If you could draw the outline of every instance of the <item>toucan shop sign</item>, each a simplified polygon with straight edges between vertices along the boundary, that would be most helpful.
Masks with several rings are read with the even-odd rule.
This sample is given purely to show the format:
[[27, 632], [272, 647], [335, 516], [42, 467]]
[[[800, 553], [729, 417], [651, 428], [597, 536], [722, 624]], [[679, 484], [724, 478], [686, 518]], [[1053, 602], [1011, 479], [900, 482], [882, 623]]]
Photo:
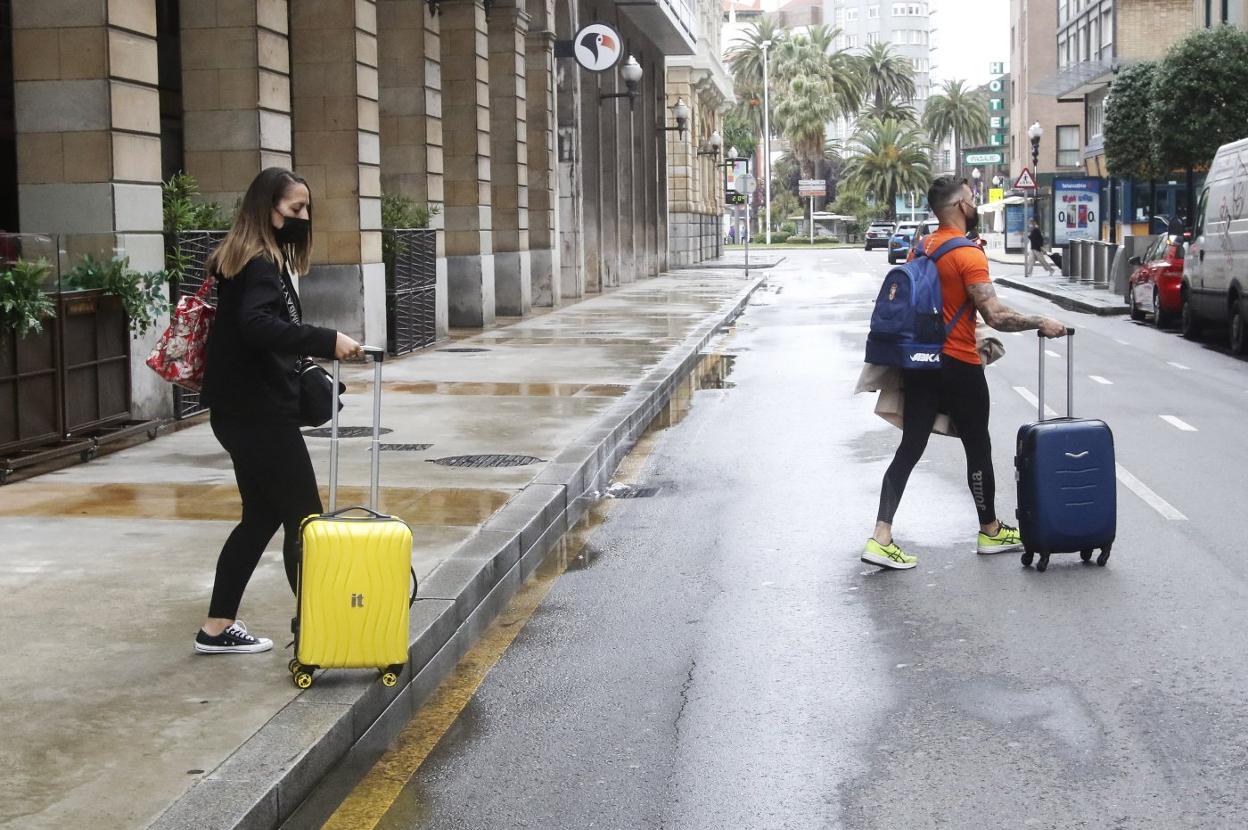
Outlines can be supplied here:
[[592, 23], [581, 27], [570, 41], [560, 41], [555, 43], [555, 56], [561, 58], [574, 58], [583, 69], [594, 72], [604, 72], [614, 67], [619, 61], [623, 53], [623, 40], [618, 31], [608, 24], [602, 23]]

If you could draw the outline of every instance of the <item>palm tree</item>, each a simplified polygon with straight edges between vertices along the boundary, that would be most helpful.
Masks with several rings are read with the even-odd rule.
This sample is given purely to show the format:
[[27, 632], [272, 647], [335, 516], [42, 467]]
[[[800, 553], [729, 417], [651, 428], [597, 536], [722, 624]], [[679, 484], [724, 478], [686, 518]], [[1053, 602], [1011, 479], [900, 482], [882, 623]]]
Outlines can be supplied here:
[[817, 25], [810, 33], [789, 37], [776, 53], [776, 105], [774, 109], [777, 130], [788, 138], [805, 178], [816, 178], [824, 154], [827, 124], [837, 118], [855, 111], [859, 98], [856, 77], [847, 70], [850, 65], [847, 54], [837, 51], [828, 52], [839, 31]]
[[861, 123], [851, 146], [852, 155], [846, 165], [846, 184], [853, 189], [872, 194], [884, 204], [890, 217], [895, 216], [895, 199], [898, 193], [913, 190], [926, 190], [931, 180], [930, 146], [918, 129], [891, 120], [883, 121], [868, 119]]
[[912, 105], [894, 100], [885, 100], [882, 106], [878, 106], [873, 102], [862, 111], [862, 118], [867, 119], [874, 119], [880, 121], [892, 120], [915, 127], [919, 126], [919, 116]]
[[907, 102], [915, 98], [916, 90], [913, 78], [913, 67], [909, 60], [893, 51], [889, 43], [876, 43], [869, 46], [866, 52], [858, 58], [861, 73], [865, 82], [866, 92], [875, 111], [882, 113], [890, 103], [899, 100]]
[[775, 50], [788, 38], [788, 32], [780, 27], [775, 19], [769, 16], [765, 16], [751, 24], [751, 27], [744, 32], [742, 38], [727, 51], [727, 58], [734, 81], [734, 85], [743, 90], [761, 90], [763, 78], [763, 43], [770, 42], [770, 51], [774, 54]]
[[966, 89], [962, 80], [946, 81], [941, 92], [929, 97], [923, 119], [924, 126], [933, 140], [939, 142], [952, 135], [955, 168], [960, 165], [961, 151], [964, 141], [974, 145], [986, 141], [989, 131], [989, 119], [986, 103], [976, 91]]

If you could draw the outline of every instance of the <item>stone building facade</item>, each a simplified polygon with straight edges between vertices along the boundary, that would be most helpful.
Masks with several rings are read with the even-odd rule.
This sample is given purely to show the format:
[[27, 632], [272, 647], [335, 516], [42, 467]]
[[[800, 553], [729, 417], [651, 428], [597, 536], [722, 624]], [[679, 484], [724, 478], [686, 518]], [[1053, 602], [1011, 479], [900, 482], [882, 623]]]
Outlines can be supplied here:
[[[103, 249], [122, 249], [141, 271], [162, 267], [161, 181], [181, 169], [195, 176], [204, 195], [232, 208], [258, 170], [271, 165], [291, 167], [308, 179], [314, 198], [315, 268], [301, 282], [307, 317], [373, 343], [386, 342], [381, 200], [384, 193], [402, 195], [435, 208], [438, 245], [437, 329], [486, 326], [656, 275], [690, 250], [670, 243], [713, 216], [717, 241], [722, 199], [718, 160], [692, 153], [715, 129], [730, 92], [719, 58], [719, 4], [695, 0], [313, 0], [13, 0], [0, 4], [0, 39], [12, 48], [0, 61], [0, 198], [7, 206], [2, 230], [98, 236]], [[609, 21], [623, 36], [623, 60], [609, 72], [591, 73], [560, 53], [583, 23]], [[145, 417], [169, 413], [169, 390], [141, 366], [150, 343], [134, 343], [135, 410]], [[683, 138], [671, 132], [673, 91], [696, 111]], [[631, 97], [619, 69], [630, 54], [642, 68], [642, 79]], [[702, 243], [696, 257], [714, 256], [718, 247]]]

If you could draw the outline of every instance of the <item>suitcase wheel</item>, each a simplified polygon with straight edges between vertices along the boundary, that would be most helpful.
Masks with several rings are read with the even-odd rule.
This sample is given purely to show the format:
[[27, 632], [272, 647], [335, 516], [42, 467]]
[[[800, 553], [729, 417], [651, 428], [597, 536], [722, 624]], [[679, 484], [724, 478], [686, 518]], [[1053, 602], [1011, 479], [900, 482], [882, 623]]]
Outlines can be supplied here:
[[297, 659], [292, 659], [288, 664], [288, 669], [292, 675], [297, 673], [301, 670], [302, 666]]
[[1049, 553], [1040, 553], [1038, 561], [1036, 565], [1036, 570], [1039, 572], [1043, 572], [1047, 570], [1049, 559]]
[[1024, 567], [1031, 567], [1034, 557], [1034, 552], [1028, 548], [1021, 556], [1021, 562]]
[[1111, 546], [1107, 546], [1102, 549], [1096, 561], [1096, 565], [1103, 567], [1106, 565], [1110, 557], [1111, 550]]
[[1080, 555], [1081, 561], [1086, 562], [1090, 561], [1093, 553], [1093, 549], [1085, 549], [1080, 551]]
[[383, 671], [381, 674], [381, 681], [384, 686], [389, 687], [393, 687], [397, 684], [398, 676], [394, 671]]
[[300, 668], [301, 669], [293, 674], [293, 680], [295, 685], [301, 689], [307, 689], [313, 684], [313, 677], [311, 673]]

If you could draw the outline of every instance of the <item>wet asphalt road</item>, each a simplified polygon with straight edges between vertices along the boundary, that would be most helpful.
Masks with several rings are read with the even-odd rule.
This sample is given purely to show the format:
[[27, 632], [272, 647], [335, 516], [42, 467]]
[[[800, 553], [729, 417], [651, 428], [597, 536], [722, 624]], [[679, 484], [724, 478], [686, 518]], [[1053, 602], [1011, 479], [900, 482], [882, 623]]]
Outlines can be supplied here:
[[[662, 488], [656, 497], [618, 502], [588, 543], [589, 567], [564, 574], [379, 825], [384, 828], [736, 828], [1239, 827], [1248, 825], [1248, 715], [1240, 700], [1248, 678], [1240, 635], [1248, 608], [1248, 562], [1243, 555], [1248, 363], [1130, 321], [1059, 312], [1031, 295], [1000, 292], [1016, 308], [1053, 313], [1077, 327], [1077, 414], [1103, 416], [1116, 431], [1119, 463], [1144, 490], [1119, 487], [1119, 538], [1107, 569], [1056, 556], [1045, 575], [1021, 568], [1017, 556], [977, 557], [973, 550], [976, 523], [957, 440], [934, 438], [913, 477], [897, 520], [896, 537], [921, 563], [911, 572], [879, 573], [856, 559], [875, 516], [879, 482], [900, 434], [872, 414], [873, 399], [852, 396], [871, 301], [885, 266], [883, 252], [827, 251], [790, 254], [720, 347], [736, 357], [730, 388], [698, 391], [687, 418], [658, 437], [639, 483]], [[1013, 518], [1012, 442], [1018, 425], [1033, 418], [1037, 338], [1003, 336], [1008, 356], [990, 370], [999, 514]], [[1064, 361], [1049, 357], [1050, 390], [1061, 391]]]

